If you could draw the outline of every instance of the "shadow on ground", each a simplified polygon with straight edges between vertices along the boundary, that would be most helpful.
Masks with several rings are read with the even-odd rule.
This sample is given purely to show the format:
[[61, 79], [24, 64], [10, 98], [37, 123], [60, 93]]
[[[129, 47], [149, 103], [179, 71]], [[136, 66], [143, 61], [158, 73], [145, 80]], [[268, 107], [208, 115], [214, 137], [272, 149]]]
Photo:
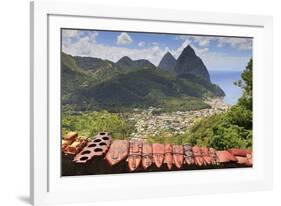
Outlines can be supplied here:
[[17, 199], [24, 203], [29, 204], [31, 204], [30, 197], [28, 196], [18, 196]]

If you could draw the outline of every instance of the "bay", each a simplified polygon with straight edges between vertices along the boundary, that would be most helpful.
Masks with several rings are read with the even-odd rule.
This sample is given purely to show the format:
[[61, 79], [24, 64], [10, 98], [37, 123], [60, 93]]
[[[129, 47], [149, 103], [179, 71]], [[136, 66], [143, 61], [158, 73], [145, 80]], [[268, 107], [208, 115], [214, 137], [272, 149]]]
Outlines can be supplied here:
[[211, 80], [214, 83], [218, 85], [222, 88], [226, 95], [224, 98], [224, 102], [230, 105], [232, 105], [236, 104], [238, 100], [242, 95], [242, 89], [234, 84], [235, 81], [241, 80], [241, 75], [242, 71], [216, 71], [212, 70], [214, 71], [209, 71]]

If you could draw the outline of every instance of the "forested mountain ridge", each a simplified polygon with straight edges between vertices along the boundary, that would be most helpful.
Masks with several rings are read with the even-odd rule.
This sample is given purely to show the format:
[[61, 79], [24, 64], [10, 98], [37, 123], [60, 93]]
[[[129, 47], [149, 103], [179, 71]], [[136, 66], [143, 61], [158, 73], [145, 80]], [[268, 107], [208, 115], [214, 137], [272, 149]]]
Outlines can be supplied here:
[[[145, 59], [137, 60], [133, 60], [126, 56], [122, 58], [115, 63], [111, 61], [92, 57], [77, 57], [62, 53], [62, 101], [64, 109], [79, 110], [101, 110], [105, 109], [111, 111], [125, 110], [135, 108], [147, 108], [151, 106], [162, 108], [166, 110], [186, 110], [204, 108], [209, 107], [203, 100], [209, 97], [225, 96], [223, 90], [217, 85], [211, 83], [207, 69], [200, 58], [196, 56], [192, 48], [188, 46], [182, 53], [176, 62], [172, 62], [175, 66], [175, 72], [166, 71], [153, 65], [152, 63]], [[194, 66], [193, 70], [185, 58], [190, 59], [193, 54], [198, 60], [191, 62]], [[172, 56], [168, 54], [168, 58], [172, 60]], [[194, 65], [198, 61], [200, 65]]]

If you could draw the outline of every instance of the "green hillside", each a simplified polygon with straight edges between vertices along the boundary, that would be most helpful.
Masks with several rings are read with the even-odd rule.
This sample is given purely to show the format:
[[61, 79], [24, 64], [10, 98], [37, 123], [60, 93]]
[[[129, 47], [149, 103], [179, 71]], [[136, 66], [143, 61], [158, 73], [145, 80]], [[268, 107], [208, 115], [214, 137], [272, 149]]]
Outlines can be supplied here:
[[[147, 108], [150, 106], [159, 107], [166, 111], [190, 110], [210, 107], [202, 101], [207, 97], [223, 96], [224, 92], [217, 86], [201, 78], [190, 75], [186, 75], [176, 76], [175, 74], [152, 67], [142, 67], [142, 65], [147, 65], [147, 62], [132, 61], [126, 65], [131, 65], [133, 69], [128, 68], [124, 69], [120, 68], [120, 63], [117, 65], [110, 61], [87, 57], [84, 64], [80, 57], [73, 57], [62, 53], [62, 91], [63, 108], [66, 110], [86, 110], [90, 111], [97, 110], [106, 110], [114, 112], [126, 111], [135, 108]], [[136, 68], [137, 65], [141, 68]]]

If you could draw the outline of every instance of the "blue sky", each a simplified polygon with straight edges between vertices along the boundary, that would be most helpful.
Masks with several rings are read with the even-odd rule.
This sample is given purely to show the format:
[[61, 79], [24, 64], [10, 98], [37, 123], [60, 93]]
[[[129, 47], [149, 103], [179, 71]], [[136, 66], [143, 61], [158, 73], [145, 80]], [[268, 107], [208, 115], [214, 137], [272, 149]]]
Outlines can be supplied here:
[[194, 49], [196, 53], [203, 61], [209, 70], [220, 70], [243, 71], [252, 55], [252, 39], [248, 38], [204, 36], [188, 35], [163, 34], [149, 33], [121, 32], [86, 30], [82, 30], [64, 29], [62, 32], [62, 48], [63, 52], [76, 56], [91, 56], [110, 60], [114, 62], [124, 56], [128, 56], [133, 59], [147, 59], [157, 66], [165, 53], [169, 51], [176, 59], [187, 45], [191, 45]]

